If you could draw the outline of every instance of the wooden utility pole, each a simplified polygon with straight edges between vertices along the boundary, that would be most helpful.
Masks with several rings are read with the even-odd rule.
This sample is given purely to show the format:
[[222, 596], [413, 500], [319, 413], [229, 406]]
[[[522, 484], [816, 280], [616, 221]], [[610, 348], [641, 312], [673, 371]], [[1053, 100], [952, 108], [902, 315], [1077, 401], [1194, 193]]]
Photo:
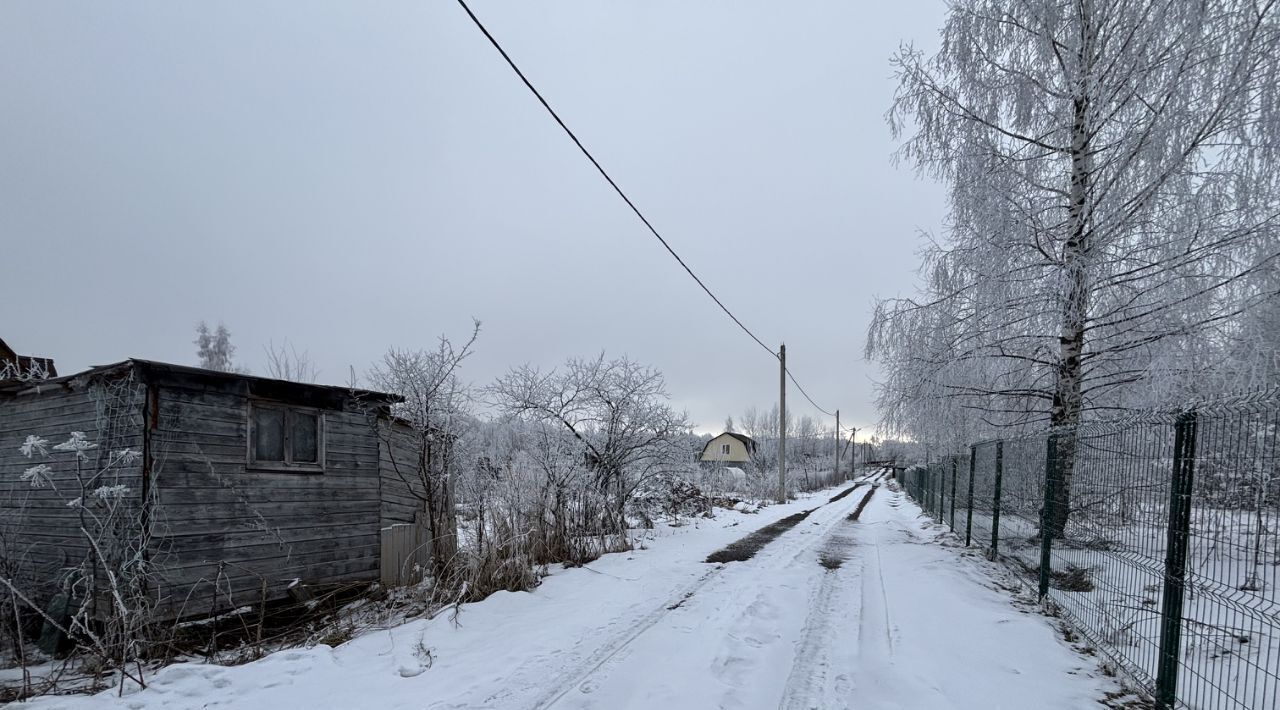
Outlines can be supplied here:
[[838, 479], [840, 472], [840, 463], [841, 457], [840, 440], [841, 436], [840, 417], [840, 413], [838, 409], [835, 412], [836, 425], [834, 438], [835, 460], [835, 466], [834, 473]]
[[850, 441], [852, 445], [851, 466], [851, 477], [856, 472], [857, 452], [857, 444], [856, 439], [857, 427], [851, 427]]
[[848, 450], [852, 445], [853, 453], [851, 457], [851, 478], [856, 472], [857, 449], [856, 438], [857, 427], [851, 427], [851, 433], [849, 438], [843, 447], [842, 452]]
[[780, 367], [779, 431], [778, 455], [779, 459], [779, 503], [787, 503], [786, 466], [786, 356], [785, 344], [781, 344], [779, 353]]

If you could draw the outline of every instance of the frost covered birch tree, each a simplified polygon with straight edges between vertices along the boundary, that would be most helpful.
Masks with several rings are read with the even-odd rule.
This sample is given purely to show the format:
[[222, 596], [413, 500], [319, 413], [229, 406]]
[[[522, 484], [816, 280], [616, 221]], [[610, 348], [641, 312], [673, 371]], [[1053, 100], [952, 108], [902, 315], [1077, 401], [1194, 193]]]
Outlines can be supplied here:
[[235, 347], [231, 342], [230, 333], [225, 324], [219, 323], [216, 329], [210, 329], [206, 322], [202, 321], [197, 324], [197, 336], [193, 343], [197, 348], [197, 353], [200, 367], [216, 371], [245, 373], [246, 371], [234, 363]]
[[[904, 138], [899, 157], [950, 186], [950, 219], [945, 239], [926, 248], [920, 297], [880, 301], [870, 326], [867, 353], [887, 368], [880, 398], [887, 430], [926, 439], [958, 420], [980, 427], [1057, 426], [1067, 433], [1058, 442], [1065, 503], [1076, 449], [1071, 431], [1089, 412], [1142, 405], [1192, 392], [1217, 353], [1238, 334], [1241, 314], [1274, 300], [1280, 177], [1280, 13], [1275, 0], [959, 0], [951, 5], [938, 53], [930, 58], [906, 47], [893, 60], [901, 84], [888, 118], [895, 135]], [[1052, 531], [1061, 532], [1070, 507], [1062, 504]]]

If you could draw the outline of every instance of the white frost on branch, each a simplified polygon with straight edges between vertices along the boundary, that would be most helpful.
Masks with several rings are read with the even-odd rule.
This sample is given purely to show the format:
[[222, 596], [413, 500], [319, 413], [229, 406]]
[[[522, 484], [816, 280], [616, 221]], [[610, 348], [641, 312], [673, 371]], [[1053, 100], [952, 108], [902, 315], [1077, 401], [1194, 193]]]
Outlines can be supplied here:
[[236, 348], [231, 342], [229, 330], [223, 323], [219, 323], [216, 329], [211, 330], [205, 322], [201, 321], [197, 326], [197, 338], [193, 342], [197, 347], [197, 354], [200, 367], [217, 371], [247, 374], [247, 370], [235, 364], [234, 359]]
[[106, 485], [95, 489], [94, 495], [97, 499], [105, 501], [110, 500], [124, 498], [131, 492], [131, 487], [124, 485]]
[[54, 446], [53, 449], [57, 451], [68, 452], [73, 452], [83, 460], [87, 458], [85, 451], [97, 448], [97, 444], [89, 440], [83, 432], [77, 431], [73, 431], [67, 441]]
[[28, 435], [23, 444], [19, 447], [21, 452], [26, 458], [30, 458], [37, 453], [43, 456], [47, 456], [48, 452], [47, 447], [49, 443], [47, 439], [34, 435]]
[[867, 355], [885, 368], [879, 395], [882, 431], [947, 445], [1018, 427], [1072, 426], [1097, 412], [1170, 405], [1229, 389], [1280, 384], [1280, 45], [1280, 4], [1235, 0], [1137, 0], [1125, 3], [987, 0], [957, 0], [950, 5], [939, 52], [931, 58], [907, 46], [894, 59], [899, 86], [889, 117], [894, 133], [904, 139], [897, 157], [950, 186], [950, 212], [945, 233], [924, 244], [918, 296], [879, 301], [868, 334]]
[[49, 483], [49, 475], [52, 471], [51, 467], [45, 464], [38, 464], [28, 468], [19, 476], [22, 481], [30, 483], [31, 487], [36, 488], [41, 488], [46, 487]]

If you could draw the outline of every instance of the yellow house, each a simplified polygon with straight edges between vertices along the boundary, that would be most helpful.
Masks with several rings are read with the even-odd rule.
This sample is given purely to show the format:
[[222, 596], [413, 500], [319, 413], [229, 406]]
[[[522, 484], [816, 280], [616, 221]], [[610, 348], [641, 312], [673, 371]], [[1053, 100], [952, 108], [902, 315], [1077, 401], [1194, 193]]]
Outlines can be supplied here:
[[711, 439], [705, 446], [700, 458], [704, 462], [735, 463], [750, 463], [750, 453], [755, 452], [756, 444], [752, 438], [738, 433], [726, 432]]

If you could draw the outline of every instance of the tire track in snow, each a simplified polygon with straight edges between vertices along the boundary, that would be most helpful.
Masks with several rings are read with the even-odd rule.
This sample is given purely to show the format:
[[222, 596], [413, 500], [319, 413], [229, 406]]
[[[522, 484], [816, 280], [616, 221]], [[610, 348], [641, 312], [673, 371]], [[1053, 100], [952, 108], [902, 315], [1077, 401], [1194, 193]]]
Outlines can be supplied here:
[[[855, 682], [871, 683], [877, 695], [892, 694], [892, 689], [881, 687], [897, 674], [891, 670], [896, 664], [897, 643], [892, 615], [891, 597], [888, 595], [883, 571], [881, 541], [883, 525], [869, 524], [860, 530], [859, 541], [867, 553], [863, 555], [861, 574], [859, 633], [856, 651], [858, 660], [855, 675]], [[893, 495], [881, 505], [890, 509], [897, 508], [901, 503], [902, 493], [890, 489]], [[886, 510], [877, 510], [882, 518]], [[884, 519], [877, 519], [872, 523], [883, 523]]]
[[845, 581], [838, 570], [828, 570], [809, 598], [809, 611], [798, 648], [779, 705], [780, 710], [809, 710], [815, 708], [849, 708], [847, 704], [829, 697], [826, 688], [833, 664], [829, 656], [829, 650], [834, 620], [839, 610], [838, 598]]
[[888, 596], [883, 575], [883, 569], [880, 546], [877, 540], [874, 547], [876, 560], [875, 567], [875, 578], [880, 594], [881, 623], [883, 627], [888, 655], [892, 657], [895, 653], [893, 633], [893, 627]]
[[[610, 663], [635, 640], [676, 610], [684, 607], [685, 602], [731, 567], [730, 563], [722, 563], [705, 574], [600, 646], [565, 672], [531, 704], [531, 710], [549, 710], [573, 691], [580, 689], [597, 672], [609, 670]], [[805, 535], [806, 525], [789, 530], [773, 541], [750, 561], [736, 564], [755, 564], [784, 567], [793, 563], [826, 538], [829, 531], [841, 523], [849, 507], [828, 502], [813, 510], [806, 522], [822, 527], [817, 534]], [[500, 699], [493, 697], [486, 700], [492, 701]]]
[[[891, 661], [895, 651], [889, 599], [883, 575], [879, 530], [868, 530], [861, 542], [870, 544], [871, 554], [864, 555], [861, 578], [861, 607], [859, 647], [862, 653]], [[889, 505], [893, 505], [899, 495], [895, 495]]]
[[[833, 638], [838, 627], [837, 620], [849, 612], [849, 602], [841, 597], [849, 588], [849, 575], [841, 563], [829, 568], [810, 597], [809, 610], [798, 648], [779, 705], [780, 710], [824, 710], [828, 708], [849, 708], [849, 669], [845, 672], [838, 672], [833, 679], [831, 673], [840, 669], [839, 659], [833, 657]], [[860, 501], [852, 514], [838, 526], [829, 541], [841, 547], [854, 545], [852, 535], [842, 534], [839, 528], [853, 525], [879, 487], [876, 483]]]
[[569, 692], [581, 686], [595, 670], [601, 667], [647, 630], [651, 628], [673, 611], [683, 606], [684, 602], [718, 575], [723, 567], [710, 570], [651, 612], [591, 653], [580, 665], [566, 673], [546, 692], [539, 696], [532, 706], [535, 710], [541, 710], [552, 707]]

